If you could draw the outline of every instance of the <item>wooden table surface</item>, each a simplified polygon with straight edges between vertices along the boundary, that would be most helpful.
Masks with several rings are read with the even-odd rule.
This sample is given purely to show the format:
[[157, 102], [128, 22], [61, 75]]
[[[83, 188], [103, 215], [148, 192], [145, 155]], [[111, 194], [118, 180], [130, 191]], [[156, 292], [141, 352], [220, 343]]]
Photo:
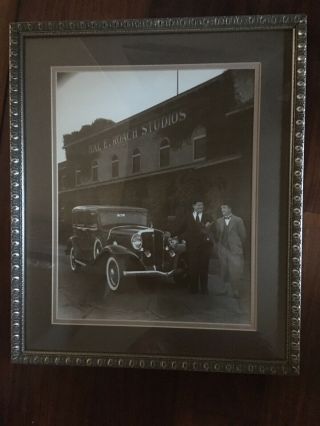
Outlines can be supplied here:
[[[320, 190], [319, 106], [320, 92], [320, 24], [320, 2], [316, 0], [186, 0], [182, 2], [155, 0], [0, 0], [0, 118], [1, 132], [0, 155], [0, 367], [0, 426], [47, 425], [112, 425], [146, 425], [151, 426], [188, 425], [320, 425], [320, 370], [319, 366], [320, 342]], [[9, 240], [10, 236], [9, 186], [8, 83], [8, 22], [15, 21], [67, 20], [72, 19], [95, 20], [115, 18], [129, 18], [251, 14], [269, 14], [274, 13], [308, 13], [308, 65], [304, 221], [304, 256], [302, 319], [302, 352], [301, 373], [300, 377], [274, 377], [115, 369], [73, 368], [11, 365], [9, 358], [10, 324]]]

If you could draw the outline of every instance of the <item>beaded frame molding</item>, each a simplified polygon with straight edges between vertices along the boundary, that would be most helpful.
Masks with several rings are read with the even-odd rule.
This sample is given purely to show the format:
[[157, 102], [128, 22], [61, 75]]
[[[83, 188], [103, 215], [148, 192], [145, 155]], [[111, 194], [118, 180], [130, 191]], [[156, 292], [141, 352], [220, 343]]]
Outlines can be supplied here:
[[[10, 27], [10, 132], [11, 166], [11, 292], [12, 296], [11, 309], [11, 321], [12, 362], [28, 364], [77, 365], [180, 370], [238, 373], [269, 374], [299, 374], [300, 342], [302, 242], [303, 182], [305, 111], [306, 80], [307, 18], [303, 15], [266, 15], [264, 16], [247, 16], [149, 19], [133, 20], [44, 22], [26, 23], [13, 23]], [[99, 35], [114, 34], [138, 34], [196, 32], [280, 30], [292, 30], [293, 50], [291, 131], [289, 206], [288, 273], [287, 282], [286, 341], [285, 359], [275, 361], [215, 358], [160, 356], [120, 354], [30, 351], [25, 346], [25, 305], [26, 289], [25, 272], [26, 268], [25, 231], [27, 208], [25, 202], [25, 156], [24, 91], [24, 39], [31, 37], [46, 37]]]

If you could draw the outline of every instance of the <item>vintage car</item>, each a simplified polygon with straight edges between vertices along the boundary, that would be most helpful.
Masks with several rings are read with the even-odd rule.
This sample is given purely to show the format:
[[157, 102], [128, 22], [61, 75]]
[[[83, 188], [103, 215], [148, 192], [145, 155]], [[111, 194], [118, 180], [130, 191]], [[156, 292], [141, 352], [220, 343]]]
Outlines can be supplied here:
[[68, 249], [71, 271], [76, 272], [82, 267], [103, 262], [103, 272], [106, 289], [115, 292], [119, 290], [123, 277], [137, 276], [146, 277], [172, 277], [177, 281], [181, 281], [186, 273], [186, 263], [184, 259], [185, 249], [185, 242], [180, 240], [176, 237], [170, 237], [169, 233], [154, 228], [150, 223], [148, 227], [148, 211], [144, 208], [113, 206], [86, 205], [73, 208], [72, 212], [73, 224], [73, 235], [69, 238]]

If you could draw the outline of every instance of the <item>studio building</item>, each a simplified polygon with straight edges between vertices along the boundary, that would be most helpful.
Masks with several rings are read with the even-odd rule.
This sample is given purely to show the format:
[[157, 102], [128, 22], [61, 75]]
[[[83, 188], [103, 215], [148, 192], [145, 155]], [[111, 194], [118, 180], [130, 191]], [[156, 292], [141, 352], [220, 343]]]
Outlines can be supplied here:
[[78, 131], [65, 135], [63, 142], [67, 160], [58, 164], [59, 224], [60, 232], [68, 234], [71, 228], [71, 211], [74, 206], [90, 204], [134, 206], [148, 208], [153, 225], [164, 228], [191, 208], [192, 201], [198, 198], [204, 200], [208, 212], [214, 220], [218, 215], [221, 202], [228, 200], [236, 214], [242, 217], [248, 226], [251, 220], [253, 146], [254, 142], [254, 69], [229, 70], [210, 80], [118, 123], [100, 117], [90, 125], [85, 125]]

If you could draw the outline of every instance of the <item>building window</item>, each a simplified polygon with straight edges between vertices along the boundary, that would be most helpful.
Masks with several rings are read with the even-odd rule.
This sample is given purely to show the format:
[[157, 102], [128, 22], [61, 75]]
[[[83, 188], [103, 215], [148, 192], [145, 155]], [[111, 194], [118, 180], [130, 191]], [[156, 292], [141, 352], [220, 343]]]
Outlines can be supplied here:
[[79, 169], [78, 168], [75, 172], [75, 181], [76, 185], [80, 185], [81, 183], [81, 170]]
[[112, 177], [118, 177], [119, 175], [119, 160], [117, 156], [115, 155], [113, 155], [112, 158]]
[[203, 127], [198, 127], [193, 133], [192, 139], [193, 137], [194, 153], [194, 160], [202, 160], [206, 158], [207, 156], [207, 136], [206, 129]]
[[133, 151], [132, 158], [132, 172], [135, 173], [139, 172], [141, 167], [141, 154], [138, 148]]
[[160, 145], [160, 167], [166, 167], [170, 165], [170, 145], [168, 141], [169, 140], [163, 140]]
[[66, 189], [68, 185], [68, 181], [66, 173], [65, 175], [64, 173], [61, 177], [61, 187], [62, 189]]
[[59, 221], [61, 224], [65, 222], [65, 209], [64, 207], [60, 207], [59, 216]]
[[92, 161], [91, 171], [92, 173], [92, 181], [97, 181], [98, 179], [98, 165], [97, 161], [93, 160], [95, 161]]

